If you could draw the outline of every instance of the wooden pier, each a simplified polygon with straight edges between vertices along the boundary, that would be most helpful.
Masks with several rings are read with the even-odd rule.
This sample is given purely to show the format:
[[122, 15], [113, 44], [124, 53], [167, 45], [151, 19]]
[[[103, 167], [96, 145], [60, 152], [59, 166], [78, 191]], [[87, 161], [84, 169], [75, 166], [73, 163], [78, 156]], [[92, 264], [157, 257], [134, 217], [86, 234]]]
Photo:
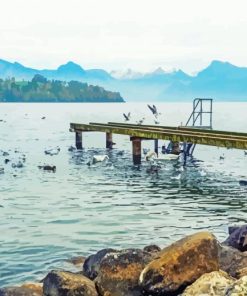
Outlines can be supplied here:
[[[113, 134], [129, 135], [132, 142], [132, 151], [134, 164], [141, 164], [141, 144], [142, 140], [154, 140], [154, 149], [157, 154], [158, 150], [158, 140], [168, 140], [174, 143], [174, 148], [180, 143], [188, 144], [187, 143], [206, 145], [211, 146], [231, 148], [247, 150], [247, 133], [233, 132], [223, 131], [181, 126], [177, 127], [146, 125], [141, 125], [118, 123], [111, 122], [107, 123], [91, 123], [87, 124], [73, 123], [70, 124], [70, 131], [75, 132], [76, 144], [77, 149], [82, 149], [83, 145], [82, 140], [82, 134], [85, 132], [102, 132], [106, 134], [106, 148], [112, 149], [114, 144], [113, 141]], [[173, 152], [177, 154], [177, 151]]]

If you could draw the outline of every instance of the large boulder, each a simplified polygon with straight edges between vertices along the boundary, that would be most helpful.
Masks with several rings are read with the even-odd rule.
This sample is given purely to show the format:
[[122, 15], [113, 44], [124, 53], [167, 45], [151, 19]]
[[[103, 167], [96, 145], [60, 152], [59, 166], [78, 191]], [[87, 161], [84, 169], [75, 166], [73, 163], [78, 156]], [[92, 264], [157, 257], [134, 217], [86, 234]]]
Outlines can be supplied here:
[[44, 296], [97, 296], [98, 294], [95, 288], [95, 284], [91, 280], [80, 274], [75, 274], [70, 272], [62, 271], [52, 271], [43, 279], [43, 292]]
[[247, 262], [247, 252], [241, 252], [238, 250], [234, 248], [222, 245], [219, 249], [219, 261], [220, 269], [221, 269], [226, 272], [233, 277], [238, 278], [242, 276], [246, 272]]
[[184, 238], [164, 249], [159, 253], [159, 257], [147, 265], [140, 275], [140, 285], [142, 286], [144, 295], [176, 295], [180, 293], [189, 285], [198, 279], [202, 274], [219, 270], [218, 253], [219, 245], [214, 235], [208, 232], [200, 232]]
[[39, 295], [43, 295], [43, 283], [26, 283], [21, 286], [23, 288], [27, 288], [31, 290], [37, 294]]
[[108, 254], [101, 262], [97, 278], [95, 280], [96, 285], [100, 295], [105, 296], [138, 296], [142, 295], [141, 290], [139, 284], [139, 278], [140, 274], [143, 269], [152, 259], [153, 255], [149, 253], [139, 249], [126, 249], [128, 250], [123, 250], [116, 253]]
[[228, 228], [229, 236], [223, 243], [224, 244], [228, 246], [230, 246], [239, 250], [242, 252], [247, 251], [247, 225], [244, 225], [240, 226], [232, 226]]
[[42, 294], [41, 292], [41, 294], [37, 291], [35, 291], [32, 289], [25, 287], [6, 287], [8, 288], [4, 288], [0, 289], [0, 296], [41, 296]]
[[233, 284], [235, 280], [226, 273], [222, 271], [215, 271], [213, 272], [204, 274], [190, 286], [186, 288], [182, 296], [200, 296], [204, 295], [217, 296], [225, 296], [225, 294], [228, 288]]
[[103, 249], [99, 251], [95, 254], [91, 255], [87, 258], [86, 259], [83, 265], [83, 274], [87, 277], [93, 280], [94, 279], [97, 277], [100, 264], [103, 258], [108, 254], [117, 252], [116, 250], [109, 248], [107, 249]]
[[247, 276], [245, 276], [235, 282], [228, 290], [225, 295], [226, 296], [246, 296], [247, 294]]

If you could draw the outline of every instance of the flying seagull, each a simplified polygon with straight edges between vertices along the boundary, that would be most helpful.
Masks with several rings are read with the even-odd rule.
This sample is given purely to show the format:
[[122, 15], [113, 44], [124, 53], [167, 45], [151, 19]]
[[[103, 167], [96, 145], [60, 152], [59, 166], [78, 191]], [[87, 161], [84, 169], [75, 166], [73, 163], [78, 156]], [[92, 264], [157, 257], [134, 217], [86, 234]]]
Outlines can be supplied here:
[[124, 112], [123, 115], [125, 119], [125, 121], [129, 121], [130, 119], [131, 112], [130, 114], [130, 112], [126, 115]]
[[162, 114], [160, 113], [158, 113], [157, 108], [155, 105], [151, 106], [149, 104], [147, 105], [148, 107], [156, 118], [159, 117], [157, 116]]

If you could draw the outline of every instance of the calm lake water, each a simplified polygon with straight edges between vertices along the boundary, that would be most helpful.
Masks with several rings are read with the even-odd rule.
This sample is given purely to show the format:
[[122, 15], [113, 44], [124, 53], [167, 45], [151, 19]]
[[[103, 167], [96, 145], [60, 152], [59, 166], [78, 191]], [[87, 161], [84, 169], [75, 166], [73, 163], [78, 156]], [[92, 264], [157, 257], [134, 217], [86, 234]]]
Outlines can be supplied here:
[[[242, 150], [232, 150], [203, 146], [197, 146], [193, 157], [202, 161], [189, 164], [179, 178], [180, 164], [166, 162], [157, 175], [147, 171], [149, 164], [144, 163], [140, 169], [133, 168], [131, 158], [131, 144], [127, 136], [115, 136], [116, 148], [112, 151], [105, 151], [105, 134], [89, 133], [84, 136], [84, 152], [68, 152], [68, 147], [74, 144], [74, 134], [69, 132], [69, 122], [91, 122], [123, 121], [122, 112], [132, 111], [132, 122], [146, 116], [146, 123], [153, 123], [152, 115], [145, 104], [1, 104], [0, 118], [5, 121], [0, 122], [0, 149], [10, 152], [8, 157], [0, 155], [0, 167], [4, 167], [5, 173], [0, 175], [0, 287], [31, 280], [40, 280], [52, 268], [68, 268], [63, 259], [78, 255], [86, 255], [109, 246], [116, 248], [139, 247], [155, 243], [161, 246], [165, 246], [187, 234], [202, 230], [209, 230], [214, 232], [221, 241], [226, 237], [228, 224], [247, 223], [247, 188], [239, 186], [239, 179], [247, 179], [247, 158]], [[247, 132], [247, 103], [214, 103], [214, 128]], [[161, 123], [165, 125], [178, 125], [186, 122], [192, 107], [191, 103], [167, 103], [157, 105], [161, 113]], [[86, 165], [94, 154], [108, 154], [109, 162], [91, 167]], [[57, 169], [56, 174], [39, 170], [37, 166], [42, 164], [56, 165]], [[61, 147], [61, 152], [55, 156], [44, 155], [44, 149], [57, 146]], [[27, 155], [23, 168], [12, 168], [11, 163], [16, 161], [23, 154]], [[142, 147], [151, 147], [151, 142], [145, 142]], [[5, 157], [11, 159], [10, 163], [4, 164]], [[225, 160], [219, 160], [221, 154], [225, 154]], [[120, 150], [124, 150], [123, 155], [117, 155]]]

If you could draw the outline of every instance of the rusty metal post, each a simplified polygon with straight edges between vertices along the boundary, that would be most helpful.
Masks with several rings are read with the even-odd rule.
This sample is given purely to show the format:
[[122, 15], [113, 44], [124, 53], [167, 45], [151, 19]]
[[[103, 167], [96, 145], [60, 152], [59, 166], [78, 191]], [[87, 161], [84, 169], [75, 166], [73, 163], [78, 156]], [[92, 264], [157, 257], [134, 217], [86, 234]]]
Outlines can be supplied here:
[[80, 132], [76, 131], [75, 134], [76, 147], [78, 150], [82, 150], [83, 146], [82, 145], [82, 132]]
[[112, 134], [113, 133], [106, 133], [106, 148], [108, 149], [112, 149], [113, 147], [113, 142], [112, 139], [113, 141]]
[[141, 163], [141, 138], [133, 137], [131, 137], [132, 145], [133, 162], [134, 165], [140, 165]]
[[155, 139], [154, 142], [154, 150], [158, 157], [158, 139]]

